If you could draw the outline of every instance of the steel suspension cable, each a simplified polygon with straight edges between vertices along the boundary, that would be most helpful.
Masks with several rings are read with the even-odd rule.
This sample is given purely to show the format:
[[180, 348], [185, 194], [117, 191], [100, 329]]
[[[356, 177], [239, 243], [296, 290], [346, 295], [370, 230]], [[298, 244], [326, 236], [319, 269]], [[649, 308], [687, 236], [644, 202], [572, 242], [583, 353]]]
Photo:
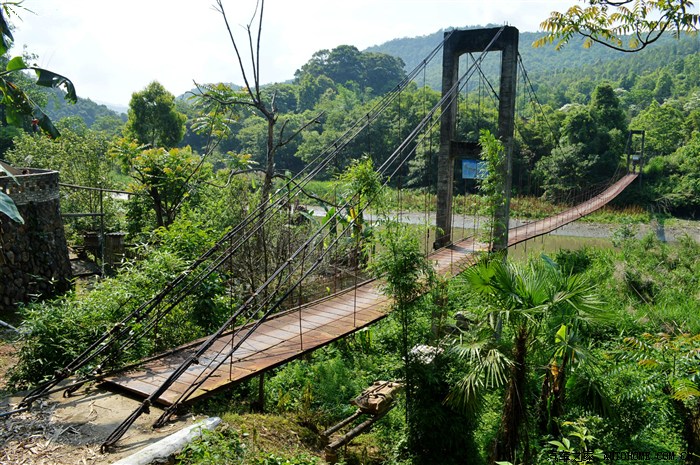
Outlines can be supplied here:
[[[220, 329], [209, 337], [192, 356], [180, 365], [163, 384], [144, 401], [142, 405], [123, 423], [117, 429], [103, 444], [103, 449], [107, 449], [116, 443], [130, 425], [147, 409], [149, 405], [169, 388], [172, 383], [182, 375], [214, 342], [235, 320], [235, 316], [227, 321]], [[462, 79], [459, 79], [455, 84], [433, 109], [409, 135], [387, 160], [378, 168], [378, 172], [383, 175], [394, 160], [401, 154], [409, 144], [425, 126], [429, 116], [431, 117], [447, 101], [454, 98]], [[237, 316], [251, 304], [254, 297], [258, 295], [261, 289], [265, 289], [292, 261], [316, 239], [319, 234], [317, 233], [304, 243], [281, 267], [276, 270], [240, 308], [236, 315]], [[323, 257], [321, 257], [303, 274], [301, 279], [288, 289], [278, 301], [278, 303], [264, 313], [262, 318], [255, 323], [241, 340], [235, 345], [236, 349], [252, 334], [281, 302], [289, 296], [305, 277], [316, 269]], [[415, 147], [401, 162], [394, 170], [388, 179], [398, 171], [415, 149]], [[501, 28], [496, 34], [487, 49], [497, 40], [504, 28]], [[336, 212], [331, 219], [335, 219], [340, 212]], [[355, 224], [353, 219], [346, 229]], [[175, 402], [171, 407], [178, 405], [182, 400]], [[473, 66], [467, 73], [473, 74]], [[486, 51], [483, 51], [481, 59], [485, 55]], [[361, 212], [367, 207], [361, 207]], [[331, 232], [327, 232], [325, 237]], [[223, 363], [223, 359], [219, 364]]]
[[[282, 190], [278, 189], [273, 196], [278, 196], [277, 201], [266, 205], [260, 210], [254, 211], [238, 225], [218, 241], [215, 245], [196, 260], [184, 271], [160, 292], [133, 311], [118, 323], [110, 330], [104, 333], [99, 339], [64, 368], [56, 372], [53, 379], [39, 385], [24, 398], [20, 405], [27, 406], [59, 383], [96, 358], [110, 349], [114, 343], [108, 341], [121, 339], [127, 334], [131, 334], [132, 330], [128, 323], [137, 324], [142, 322], [149, 308], [155, 307], [181, 283], [197, 268], [244, 227], [255, 220], [259, 220], [260, 216], [266, 212], [279, 212], [283, 206], [281, 199], [277, 194]], [[323, 162], [329, 160], [339, 149], [344, 147], [360, 133], [366, 126], [354, 124], [332, 145], [336, 150], [321, 153], [287, 183], [287, 187], [304, 173], [309, 167], [313, 167], [316, 161], [321, 160], [316, 169], [311, 169], [304, 179], [307, 182], [328, 165]], [[422, 62], [397, 85], [395, 89], [382, 99], [367, 115], [367, 125], [386, 109], [391, 102], [436, 55], [449, 37], [448, 34], [431, 52]], [[224, 252], [225, 256], [216, 262], [221, 263], [233, 254]], [[176, 303], [167, 307], [171, 309], [185, 297], [174, 299]], [[196, 280], [197, 284], [201, 282], [212, 273], [207, 271], [204, 278]], [[161, 318], [164, 314], [160, 313], [157, 318]], [[301, 182], [299, 187], [307, 183]], [[146, 325], [150, 328], [154, 325]]]
[[[439, 46], [433, 51], [432, 55], [434, 56], [437, 52], [437, 50], [438, 50], [440, 46]], [[424, 66], [427, 62], [425, 59], [423, 62], [423, 64]], [[445, 41], [447, 39], [446, 37]], [[287, 264], [289, 262], [288, 260]], [[369, 117], [368, 120], [370, 119]], [[500, 32], [499, 33], [500, 35]], [[444, 41], [443, 42], [444, 44]]]

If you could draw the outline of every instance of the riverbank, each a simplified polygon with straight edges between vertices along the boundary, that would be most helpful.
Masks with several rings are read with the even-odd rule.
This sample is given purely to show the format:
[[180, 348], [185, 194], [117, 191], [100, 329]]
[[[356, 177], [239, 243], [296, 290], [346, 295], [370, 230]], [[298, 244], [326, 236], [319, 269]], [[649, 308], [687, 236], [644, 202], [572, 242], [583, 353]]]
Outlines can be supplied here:
[[[672, 219], [670, 220], [653, 220], [649, 223], [601, 223], [578, 221], [563, 226], [550, 234], [560, 236], [591, 238], [612, 238], [616, 231], [626, 227], [636, 237], [640, 238], [652, 233], [663, 242], [674, 242], [686, 235], [700, 243], [700, 221]], [[435, 226], [435, 214], [413, 213], [404, 213], [400, 215], [394, 214], [398, 221], [409, 224]], [[465, 230], [477, 229], [486, 223], [486, 218], [467, 215], [453, 215], [453, 227]], [[317, 217], [322, 217], [326, 214], [322, 207], [308, 206], [307, 210]], [[534, 220], [524, 220], [511, 217], [510, 228], [523, 225]], [[365, 214], [365, 220], [371, 222], [377, 220], [374, 214]]]

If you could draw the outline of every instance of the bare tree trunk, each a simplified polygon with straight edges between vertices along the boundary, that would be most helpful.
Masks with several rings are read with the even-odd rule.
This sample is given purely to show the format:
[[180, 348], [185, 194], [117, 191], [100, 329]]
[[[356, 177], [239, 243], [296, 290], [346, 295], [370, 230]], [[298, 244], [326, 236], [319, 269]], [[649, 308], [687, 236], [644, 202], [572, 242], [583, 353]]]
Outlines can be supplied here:
[[561, 365], [557, 366], [554, 361], [548, 366], [545, 374], [540, 398], [539, 415], [539, 430], [542, 435], [550, 434], [557, 438], [560, 434], [560, 429], [556, 419], [561, 417], [564, 412], [565, 389], [566, 383], [566, 372], [569, 361], [569, 356], [565, 353]]
[[276, 116], [267, 112], [263, 112], [268, 122], [267, 129], [267, 144], [266, 165], [261, 197], [260, 202], [262, 206], [269, 201], [269, 196], [271, 191], [275, 168], [275, 160], [274, 160], [276, 149], [274, 138], [274, 131], [276, 120]]
[[157, 226], [161, 227], [165, 226], [163, 211], [162, 200], [159, 192], [156, 187], [150, 187], [149, 193], [154, 203], [154, 208], [156, 215]]
[[499, 431], [493, 446], [490, 462], [503, 461], [509, 461], [515, 464], [519, 438], [519, 433], [525, 417], [525, 411], [523, 401], [526, 377], [526, 365], [527, 345], [529, 334], [526, 325], [518, 327], [514, 350], [514, 363], [511, 369], [511, 374], [504, 404]]
[[685, 465], [700, 465], [700, 401], [695, 402], [693, 406], [689, 408], [684, 405], [682, 401], [673, 401], [676, 406], [676, 410], [682, 411], [683, 422], [684, 426], [683, 431], [683, 436], [687, 444], [687, 453], [685, 460]]

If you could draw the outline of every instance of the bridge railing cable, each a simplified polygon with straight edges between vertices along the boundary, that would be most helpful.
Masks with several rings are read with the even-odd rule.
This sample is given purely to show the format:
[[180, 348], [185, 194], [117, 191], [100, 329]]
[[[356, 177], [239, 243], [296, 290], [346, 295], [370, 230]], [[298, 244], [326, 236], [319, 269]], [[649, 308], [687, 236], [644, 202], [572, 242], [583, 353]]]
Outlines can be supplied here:
[[[271, 201], [254, 210], [190, 265], [153, 297], [135, 308], [66, 366], [55, 373], [53, 378], [39, 385], [24, 398], [21, 405], [26, 406], [47, 393], [61, 381], [73, 375], [90, 363], [96, 368], [75, 383], [73, 388], [77, 388], [86, 381], [101, 377], [108, 360], [96, 361], [107, 353], [113, 358], [131, 348], [151, 331], [160, 320], [243, 246], [249, 242], [274, 216], [285, 208], [291, 197], [298, 198], [306, 185], [331, 164], [338, 154], [385, 112], [396, 98], [435, 57], [448, 38], [449, 34], [436, 46], [423, 61], [416, 66], [395, 88], [376, 103], [364, 117], [360, 118], [324, 150], [311, 160], [300, 172], [293, 176], [281, 187], [273, 192]], [[202, 269], [204, 263], [210, 264]]]
[[[286, 262], [271, 274], [268, 278], [236, 311], [233, 315], [172, 373], [170, 377], [144, 401], [142, 405], [104, 442], [103, 448], [107, 449], [116, 443], [124, 432], [130, 425], [150, 404], [158, 399], [167, 389], [205, 353], [224, 332], [229, 331], [244, 318], [249, 322], [254, 317], [259, 317], [252, 326], [246, 328], [237, 343], [233, 344], [226, 357], [212, 357], [208, 366], [218, 359], [213, 370], [201, 370], [202, 376], [197, 378], [206, 379], [231, 356], [250, 335], [269, 317], [274, 314], [301, 283], [315, 271], [332, 248], [321, 249], [321, 253], [313, 254], [307, 252], [313, 247], [324, 244], [325, 240], [331, 236], [332, 230], [327, 227], [322, 227], [290, 256]], [[429, 113], [377, 170], [380, 175], [385, 176], [384, 184], [403, 166], [415, 150], [406, 150], [448, 100], [456, 98], [457, 90], [464, 80], [460, 79], [455, 84]], [[278, 278], [290, 280], [299, 269], [303, 269], [301, 276], [282, 293], [273, 304], [269, 305], [274, 294], [265, 294], [266, 289]], [[164, 421], [171, 413], [195, 391], [195, 386], [202, 385], [198, 382], [191, 385], [180, 398], [168, 408], [160, 421]], [[356, 226], [354, 218], [331, 240], [331, 245], [338, 241], [344, 234], [348, 234]], [[340, 209], [324, 224], [335, 225], [340, 213]], [[313, 260], [309, 266], [304, 260], [298, 261], [299, 258], [310, 256]], [[496, 41], [503, 29], [502, 27], [494, 37], [488, 48]], [[468, 71], [471, 75], [476, 70], [473, 65]], [[255, 298], [264, 295], [262, 302]], [[361, 212], [367, 208], [367, 204], [361, 207]], [[483, 59], [488, 49], [481, 54]], [[349, 200], [344, 207], [350, 207]], [[265, 305], [256, 305], [257, 301]], [[232, 339], [238, 334], [234, 333]]]

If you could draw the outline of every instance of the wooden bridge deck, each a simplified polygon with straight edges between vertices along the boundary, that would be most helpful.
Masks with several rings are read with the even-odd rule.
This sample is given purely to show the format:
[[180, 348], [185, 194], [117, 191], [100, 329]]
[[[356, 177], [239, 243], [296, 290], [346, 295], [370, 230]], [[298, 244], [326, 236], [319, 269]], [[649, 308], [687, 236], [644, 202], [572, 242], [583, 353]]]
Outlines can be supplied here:
[[[377, 282], [369, 281], [351, 289], [272, 317], [263, 323], [206, 381], [189, 397], [188, 402], [227, 388], [231, 384], [239, 382], [287, 362], [365, 327], [386, 316], [390, 306], [389, 299], [380, 292]], [[131, 371], [126, 371], [105, 380], [106, 385], [123, 389], [144, 398], [155, 392], [174, 371], [205, 339], [201, 339], [153, 358]], [[602, 207], [616, 196], [635, 179], [637, 175], [628, 175], [601, 194], [584, 203], [553, 217], [511, 229], [509, 246], [552, 231]], [[171, 405], [179, 399], [180, 395], [200, 377], [214, 369], [210, 366], [217, 361], [222, 348], [231, 347], [237, 342], [230, 332], [221, 336], [204, 356], [199, 359], [199, 364], [193, 365], [157, 400], [164, 405]], [[430, 258], [439, 274], [453, 276], [464, 270], [476, 260], [475, 252], [487, 250], [487, 244], [475, 242], [469, 238], [433, 253]]]

